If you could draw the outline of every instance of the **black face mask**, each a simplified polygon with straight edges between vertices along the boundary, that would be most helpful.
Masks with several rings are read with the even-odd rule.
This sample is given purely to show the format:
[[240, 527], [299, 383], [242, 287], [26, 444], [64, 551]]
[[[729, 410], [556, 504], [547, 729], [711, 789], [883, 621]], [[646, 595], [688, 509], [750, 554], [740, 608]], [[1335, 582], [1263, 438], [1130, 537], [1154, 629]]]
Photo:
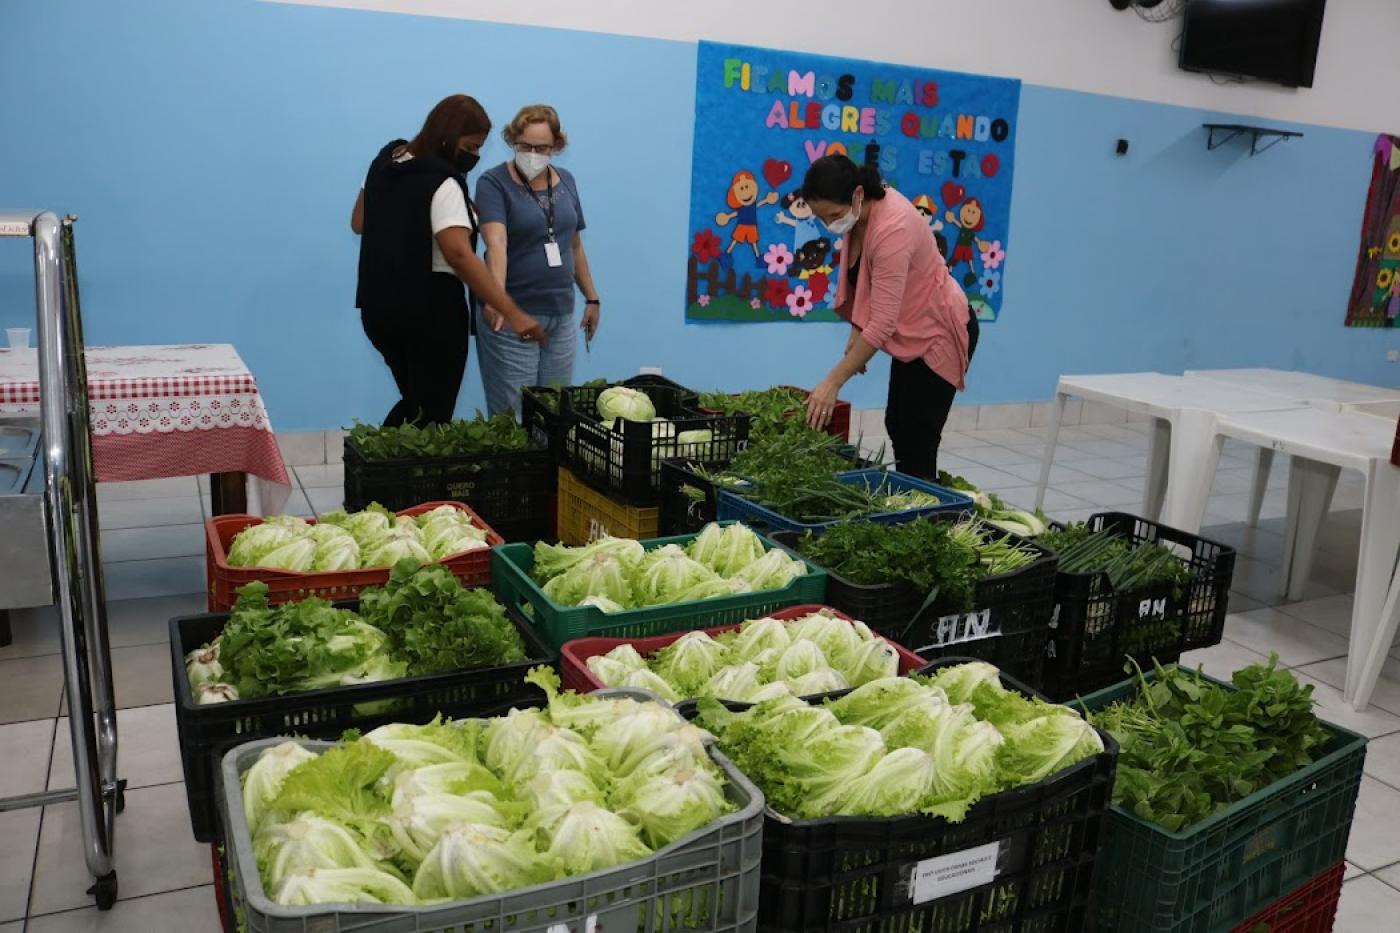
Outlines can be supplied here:
[[474, 153], [463, 150], [459, 150], [455, 156], [454, 164], [458, 171], [464, 175], [469, 173], [478, 164], [480, 157], [479, 153]]

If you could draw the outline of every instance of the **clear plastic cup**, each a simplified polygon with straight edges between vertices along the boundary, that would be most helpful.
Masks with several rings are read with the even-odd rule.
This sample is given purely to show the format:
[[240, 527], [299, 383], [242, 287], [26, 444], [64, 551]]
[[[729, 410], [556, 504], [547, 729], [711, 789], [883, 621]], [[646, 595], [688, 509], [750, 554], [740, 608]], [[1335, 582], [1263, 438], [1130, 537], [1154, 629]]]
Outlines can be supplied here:
[[28, 349], [30, 346], [30, 328], [7, 328], [6, 332], [10, 349]]

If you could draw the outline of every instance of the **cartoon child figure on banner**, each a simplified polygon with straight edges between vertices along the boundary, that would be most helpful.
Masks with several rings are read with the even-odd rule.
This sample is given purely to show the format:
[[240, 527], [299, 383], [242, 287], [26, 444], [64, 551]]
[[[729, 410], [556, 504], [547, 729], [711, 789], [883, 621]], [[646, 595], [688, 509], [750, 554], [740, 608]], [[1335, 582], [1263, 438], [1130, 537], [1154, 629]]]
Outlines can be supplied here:
[[782, 209], [775, 218], [776, 223], [793, 227], [793, 254], [798, 255], [806, 244], [821, 238], [822, 232], [812, 210], [806, 203], [799, 189], [790, 192], [782, 198]]
[[961, 204], [956, 213], [951, 209], [946, 212], [946, 220], [960, 231], [948, 261], [949, 272], [953, 273], [962, 262], [967, 264], [968, 270], [963, 279], [963, 285], [969, 286], [977, 282], [979, 276], [976, 267], [976, 257], [985, 247], [984, 241], [980, 240], [977, 235], [982, 231], [985, 225], [985, 216], [981, 202], [975, 198], [969, 198]]
[[939, 218], [937, 205], [929, 195], [921, 194], [913, 200], [913, 205], [926, 220], [935, 239], [937, 248], [940, 254], [946, 261], [948, 257], [947, 239], [941, 232], [944, 228], [944, 221]]
[[731, 232], [731, 241], [725, 253], [725, 265], [732, 264], [732, 255], [736, 246], [742, 243], [751, 247], [756, 261], [760, 259], [758, 215], [758, 207], [774, 204], [780, 197], [775, 190], [760, 198], [758, 181], [754, 174], [746, 170], [741, 170], [735, 173], [728, 190], [726, 201], [730, 211], [716, 214], [716, 224], [721, 227], [728, 226], [731, 222], [735, 224]]

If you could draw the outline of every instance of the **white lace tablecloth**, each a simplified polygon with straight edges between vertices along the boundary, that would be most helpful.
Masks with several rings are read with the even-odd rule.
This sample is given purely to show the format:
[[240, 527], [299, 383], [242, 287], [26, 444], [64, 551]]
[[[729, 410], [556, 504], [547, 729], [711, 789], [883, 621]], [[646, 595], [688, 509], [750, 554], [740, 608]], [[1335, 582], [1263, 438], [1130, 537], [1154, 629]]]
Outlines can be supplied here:
[[[290, 493], [290, 483], [256, 381], [232, 345], [169, 345], [128, 347], [89, 347], [86, 352], [89, 404], [97, 481], [116, 481], [239, 471], [257, 479], [250, 487], [262, 513], [280, 511]], [[0, 415], [40, 413], [37, 351], [0, 349]]]

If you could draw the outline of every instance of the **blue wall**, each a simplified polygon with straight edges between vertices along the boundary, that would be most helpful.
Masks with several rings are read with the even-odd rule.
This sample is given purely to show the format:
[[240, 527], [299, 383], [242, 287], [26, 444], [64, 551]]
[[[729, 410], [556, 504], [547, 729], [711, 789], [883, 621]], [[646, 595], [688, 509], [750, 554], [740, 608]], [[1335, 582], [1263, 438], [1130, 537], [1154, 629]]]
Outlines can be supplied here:
[[[369, 158], [392, 135], [412, 135], [427, 108], [447, 92], [473, 92], [500, 123], [522, 103], [545, 99], [560, 108], [575, 144], [563, 159], [579, 177], [590, 223], [588, 246], [605, 304], [602, 331], [578, 376], [625, 375], [650, 364], [694, 386], [736, 388], [777, 382], [814, 383], [831, 366], [845, 336], [837, 326], [685, 326], [682, 307], [695, 51], [691, 44], [232, 0], [129, 0], [11, 0], [0, 39], [0, 204], [48, 207], [80, 214], [78, 245], [90, 343], [234, 342], [258, 377], [278, 430], [316, 429], [380, 417], [392, 400], [392, 382], [359, 328], [353, 297], [357, 241], [348, 228], [348, 213]], [[1400, 371], [1383, 356], [1400, 338], [1341, 327], [1369, 170], [1370, 134], [1300, 126], [1308, 135], [1251, 160], [1237, 144], [1207, 153], [1200, 124], [1216, 115], [1174, 107], [1028, 86], [1023, 90], [1012, 239], [1016, 251], [1001, 321], [987, 327], [964, 402], [1022, 401], [1049, 397], [1059, 373], [1266, 364], [1394, 385]], [[0, 242], [0, 323], [12, 326], [33, 316], [28, 255], [17, 241]], [[858, 405], [882, 405], [884, 376], [877, 369], [846, 392]], [[481, 405], [478, 370], [470, 366], [461, 408]], [[486, 154], [485, 166], [507, 157], [498, 138]], [[1111, 154], [1119, 136], [1133, 141], [1126, 159]]]

